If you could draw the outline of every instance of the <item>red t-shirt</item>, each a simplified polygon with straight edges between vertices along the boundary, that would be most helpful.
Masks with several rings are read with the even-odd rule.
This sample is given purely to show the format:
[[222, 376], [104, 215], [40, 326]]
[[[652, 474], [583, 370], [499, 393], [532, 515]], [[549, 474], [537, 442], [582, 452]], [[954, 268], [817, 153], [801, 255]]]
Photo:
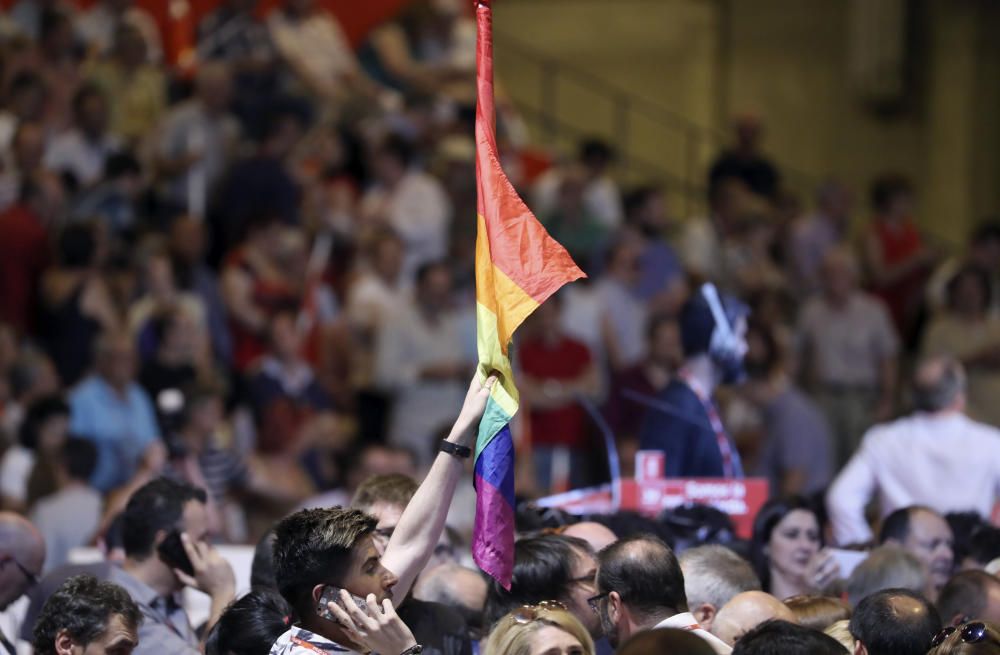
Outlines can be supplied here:
[[23, 333], [31, 330], [35, 308], [37, 283], [48, 262], [48, 232], [34, 213], [20, 205], [14, 205], [0, 215], [0, 321], [7, 322]]
[[[566, 382], [577, 378], [584, 373], [591, 364], [592, 358], [586, 344], [564, 336], [558, 343], [551, 345], [540, 339], [530, 339], [519, 344], [519, 360], [524, 373], [542, 382], [551, 381]], [[530, 411], [531, 440], [534, 445], [561, 445], [576, 449], [588, 448], [586, 412], [579, 404], [573, 403], [559, 408]]]

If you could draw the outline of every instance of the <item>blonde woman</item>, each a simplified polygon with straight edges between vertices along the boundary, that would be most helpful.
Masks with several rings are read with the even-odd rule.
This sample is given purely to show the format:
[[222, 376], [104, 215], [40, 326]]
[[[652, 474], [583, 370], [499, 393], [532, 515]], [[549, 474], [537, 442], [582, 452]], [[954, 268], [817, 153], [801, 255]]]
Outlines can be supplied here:
[[546, 601], [534, 606], [525, 606], [511, 612], [499, 620], [486, 641], [481, 655], [594, 655], [594, 644], [586, 629], [567, 609], [561, 602]]

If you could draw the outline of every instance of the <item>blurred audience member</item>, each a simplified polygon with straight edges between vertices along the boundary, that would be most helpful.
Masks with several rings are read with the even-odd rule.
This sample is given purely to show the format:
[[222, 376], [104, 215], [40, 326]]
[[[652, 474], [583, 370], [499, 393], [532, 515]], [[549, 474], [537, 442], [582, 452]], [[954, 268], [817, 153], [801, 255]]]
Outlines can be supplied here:
[[121, 149], [120, 139], [108, 131], [109, 121], [109, 102], [100, 88], [88, 83], [77, 91], [73, 99], [74, 125], [51, 140], [47, 146], [44, 158], [44, 167], [71, 180], [70, 188], [85, 189], [94, 185], [101, 178], [107, 158]]
[[932, 320], [924, 336], [922, 351], [925, 356], [943, 356], [957, 358], [965, 367], [968, 373], [967, 389], [968, 411], [973, 418], [984, 421], [994, 426], [1000, 426], [1000, 411], [996, 406], [995, 399], [1000, 391], [1000, 316], [990, 312], [990, 304], [993, 291], [990, 271], [970, 266], [960, 269], [947, 285], [947, 303], [943, 311]]
[[740, 179], [756, 194], [771, 200], [776, 200], [781, 187], [781, 179], [777, 168], [759, 150], [765, 127], [758, 116], [747, 114], [735, 118], [732, 127], [736, 141], [731, 149], [723, 152], [713, 163], [709, 172], [709, 180], [710, 184], [724, 178], [733, 177]]
[[606, 245], [606, 239], [610, 231], [592, 214], [585, 201], [586, 182], [582, 171], [575, 169], [568, 169], [559, 179], [556, 200], [550, 211], [543, 213], [539, 212], [539, 218], [553, 238], [566, 248], [571, 257], [585, 270], [592, 270], [598, 256]]
[[[625, 214], [622, 197], [617, 185], [610, 175], [610, 170], [615, 161], [616, 155], [611, 145], [598, 139], [588, 139], [579, 143], [577, 155], [577, 166], [582, 186], [582, 202], [584, 211], [596, 220], [602, 229], [609, 232], [618, 229], [622, 224]], [[540, 216], [548, 216], [559, 208], [562, 186], [568, 177], [573, 175], [572, 167], [554, 167], [538, 178], [532, 191], [532, 208]]]
[[414, 587], [413, 597], [422, 601], [441, 604], [456, 610], [465, 621], [470, 638], [475, 642], [483, 636], [485, 607], [489, 584], [481, 571], [469, 568], [453, 563], [447, 563], [425, 570]]
[[1000, 487], [1000, 433], [994, 428], [970, 420], [964, 413], [966, 402], [966, 380], [961, 364], [949, 358], [939, 357], [925, 360], [917, 367], [913, 386], [914, 414], [874, 428], [867, 432], [858, 451], [838, 476], [826, 497], [835, 539], [841, 544], [862, 543], [871, 539], [872, 532], [865, 519], [864, 508], [874, 498], [878, 500], [880, 516], [885, 516], [900, 508], [916, 505], [925, 505], [942, 513], [975, 509], [982, 516], [989, 516]]
[[76, 23], [78, 35], [88, 49], [99, 55], [107, 54], [114, 46], [116, 33], [123, 27], [135, 30], [140, 37], [151, 61], [159, 63], [163, 56], [159, 28], [153, 16], [130, 0], [98, 0], [86, 11], [82, 13]]
[[964, 571], [955, 575], [941, 590], [936, 605], [945, 625], [958, 626], [964, 623], [975, 620], [988, 622], [994, 624], [1000, 623], [1000, 581], [994, 576], [981, 571]]
[[930, 600], [935, 601], [941, 589], [951, 577], [954, 571], [953, 536], [950, 526], [940, 514], [925, 506], [910, 506], [894, 511], [883, 520], [878, 542], [898, 545], [918, 559], [924, 567], [927, 574], [927, 586], [923, 594]]
[[988, 271], [990, 284], [990, 294], [988, 302], [988, 313], [992, 316], [1000, 312], [1000, 254], [1000, 220], [994, 217], [989, 217], [976, 226], [970, 234], [966, 250], [955, 253], [940, 264], [927, 284], [926, 301], [931, 314], [936, 315], [948, 306], [948, 287], [958, 272], [967, 267]]
[[874, 422], [887, 420], [892, 414], [897, 372], [898, 339], [886, 310], [877, 300], [858, 289], [858, 273], [855, 262], [849, 251], [838, 247], [829, 251], [823, 262], [823, 294], [807, 301], [799, 315], [798, 334], [800, 349], [799, 358], [806, 380], [826, 414], [834, 433], [836, 464], [841, 467], [855, 451], [865, 430]]
[[255, 589], [229, 605], [205, 641], [205, 655], [263, 655], [270, 652], [271, 646], [286, 631], [291, 620], [292, 611], [285, 600], [275, 591], [268, 589]]
[[633, 636], [617, 651], [618, 655], [659, 655], [663, 653], [683, 653], [687, 655], [712, 655], [715, 651], [706, 641], [686, 630], [677, 628], [659, 628], [642, 632]]
[[629, 462], [628, 453], [623, 451], [630, 445], [633, 451], [637, 446], [640, 429], [647, 414], [650, 410], [648, 406], [636, 400], [633, 395], [656, 397], [665, 389], [684, 361], [679, 327], [676, 318], [663, 314], [655, 314], [648, 319], [645, 332], [645, 352], [638, 362], [622, 371], [612, 375], [605, 412], [605, 416], [617, 440], [624, 464]]
[[366, 87], [370, 83], [362, 73], [351, 45], [334, 15], [311, 0], [291, 0], [272, 13], [269, 22], [270, 37], [278, 53], [305, 89], [323, 102], [344, 101], [344, 90], [357, 91]]
[[850, 222], [853, 199], [849, 190], [838, 181], [826, 181], [816, 192], [816, 210], [798, 220], [792, 225], [789, 245], [792, 269], [792, 281], [802, 297], [807, 297], [820, 291], [822, 287], [822, 263], [831, 250], [843, 244], [847, 237]]
[[4, 509], [25, 511], [34, 500], [55, 490], [55, 465], [61, 455], [68, 431], [70, 410], [65, 401], [59, 395], [47, 395], [34, 400], [27, 408], [18, 433], [19, 441], [6, 450], [0, 463], [0, 495]]
[[39, 300], [39, 281], [50, 260], [50, 235], [62, 208], [63, 194], [59, 181], [45, 173], [23, 178], [17, 201], [0, 213], [0, 231], [3, 235], [0, 245], [0, 321], [9, 324], [22, 335], [34, 331]]
[[[46, 556], [46, 545], [43, 537], [36, 527], [21, 515], [11, 512], [0, 512], [0, 612], [4, 612], [36, 584], [41, 573]], [[17, 636], [13, 634], [8, 636], [0, 632], [0, 644], [11, 653], [15, 652], [11, 645]]]
[[211, 62], [199, 67], [194, 96], [189, 100], [177, 105], [168, 112], [161, 124], [157, 152], [159, 172], [166, 184], [169, 199], [178, 208], [198, 217], [205, 217], [209, 190], [221, 177], [234, 157], [240, 132], [238, 123], [228, 110], [233, 86], [228, 66], [220, 62]]
[[282, 310], [271, 319], [269, 331], [269, 348], [261, 359], [249, 370], [248, 397], [256, 416], [258, 428], [258, 450], [269, 453], [295, 450], [303, 427], [315, 414], [331, 409], [331, 400], [318, 382], [311, 367], [302, 357], [303, 348], [302, 337], [297, 327], [295, 314]]
[[879, 591], [896, 588], [907, 589], [915, 593], [923, 593], [927, 587], [928, 573], [922, 561], [899, 545], [887, 544], [873, 549], [868, 555], [852, 572], [847, 580], [846, 589], [847, 597], [851, 606], [855, 607], [865, 598]]
[[915, 206], [915, 195], [913, 187], [905, 177], [895, 174], [885, 174], [874, 180], [870, 190], [870, 203], [873, 217], [864, 237], [864, 250], [865, 264], [877, 296], [885, 302], [895, 325], [907, 345], [911, 344], [923, 298], [922, 289], [939, 257], [918, 229], [914, 220]]
[[30, 512], [30, 519], [44, 537], [47, 549], [44, 572], [48, 572], [68, 562], [71, 549], [87, 546], [96, 535], [102, 515], [103, 500], [100, 494], [88, 484], [96, 466], [97, 450], [91, 441], [77, 437], [71, 437], [64, 443], [55, 466], [57, 492], [37, 500]]
[[760, 581], [749, 563], [730, 549], [720, 545], [705, 545], [683, 551], [678, 558], [684, 577], [686, 594], [690, 611], [702, 628], [714, 633], [713, 625], [718, 612], [737, 595], [747, 592], [760, 590]]
[[626, 215], [626, 227], [640, 244], [640, 265], [641, 273], [636, 291], [646, 302], [665, 295], [666, 311], [676, 310], [680, 305], [687, 290], [684, 274], [680, 259], [666, 237], [671, 222], [667, 213], [665, 192], [661, 189], [653, 186], [643, 186], [632, 191], [625, 199]]
[[747, 335], [748, 351], [745, 359], [750, 380], [742, 388], [742, 393], [761, 411], [764, 435], [756, 461], [756, 474], [769, 480], [771, 495], [785, 497], [798, 495], [811, 496], [825, 490], [833, 476], [833, 439], [826, 417], [810, 398], [797, 387], [791, 377], [773, 334], [765, 327], [758, 323], [751, 322]]
[[228, 317], [232, 351], [232, 363], [237, 372], [244, 372], [265, 352], [271, 320], [279, 310], [297, 306], [298, 294], [294, 282], [281, 263], [283, 227], [278, 217], [265, 208], [250, 217], [245, 225], [246, 235], [244, 242], [228, 255], [222, 270], [221, 289]]
[[453, 298], [453, 276], [444, 262], [424, 264], [417, 273], [414, 298], [398, 308], [380, 334], [376, 345], [375, 372], [379, 387], [392, 395], [394, 403], [387, 433], [390, 443], [411, 448], [418, 453], [418, 462], [427, 463], [427, 444], [445, 426], [460, 406], [465, 389], [464, 382], [467, 372], [471, 367], [468, 360], [471, 354], [464, 349], [465, 337], [463, 312], [456, 307]]
[[135, 350], [128, 336], [122, 333], [106, 332], [97, 340], [95, 350], [95, 373], [80, 383], [71, 394], [69, 399], [71, 411], [70, 430], [75, 434], [90, 440], [98, 447], [97, 465], [90, 483], [103, 493], [130, 482], [137, 473], [157, 472], [163, 462], [165, 453], [151, 400], [146, 393], [135, 381]]
[[448, 252], [448, 232], [452, 217], [452, 208], [440, 182], [417, 166], [413, 144], [403, 137], [391, 134], [378, 146], [371, 161], [375, 184], [362, 196], [360, 211], [365, 222], [376, 229], [390, 229], [401, 238], [405, 246], [404, 253], [403, 276], [410, 280], [421, 267], [445, 257]]
[[636, 292], [640, 269], [640, 248], [632, 241], [621, 241], [611, 246], [607, 256], [607, 271], [593, 287], [601, 317], [601, 355], [606, 366], [613, 372], [624, 370], [638, 363], [643, 354], [643, 332], [646, 327], [648, 309]]
[[95, 227], [90, 224], [71, 224], [63, 229], [57, 241], [58, 264], [43, 274], [40, 283], [41, 310], [39, 324], [41, 341], [56, 367], [62, 384], [69, 386], [76, 384], [90, 368], [96, 342], [102, 332], [121, 329], [121, 321], [108, 284], [101, 270], [106, 256], [104, 245]]
[[89, 68], [88, 77], [109, 98], [115, 99], [110, 104], [109, 128], [111, 133], [135, 147], [145, 147], [147, 138], [154, 133], [167, 107], [167, 81], [161, 69], [149, 62], [156, 60], [141, 28], [127, 22], [123, 22], [113, 27], [113, 43], [107, 56], [95, 61]]
[[535, 479], [539, 492], [564, 491], [585, 486], [591, 481], [589, 467], [591, 444], [589, 419], [583, 403], [589, 403], [599, 392], [600, 380], [596, 363], [586, 345], [565, 334], [560, 325], [561, 302], [557, 296], [538, 308], [526, 321], [517, 352], [520, 368], [519, 389], [532, 399], [529, 412]]

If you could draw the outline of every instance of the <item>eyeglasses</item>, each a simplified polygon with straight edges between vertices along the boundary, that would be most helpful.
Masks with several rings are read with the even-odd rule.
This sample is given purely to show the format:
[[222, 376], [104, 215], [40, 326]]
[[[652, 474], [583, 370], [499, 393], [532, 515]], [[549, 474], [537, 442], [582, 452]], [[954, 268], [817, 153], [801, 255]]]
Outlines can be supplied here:
[[0, 565], [3, 565], [11, 561], [15, 566], [25, 577], [29, 583], [29, 587], [33, 587], [37, 585], [39, 581], [38, 576], [30, 571], [15, 558], [10, 555], [0, 559]]
[[587, 599], [587, 603], [592, 610], [596, 613], [600, 614], [599, 605], [600, 601], [609, 596], [610, 592], [605, 592], [592, 597]]
[[[961, 642], [971, 644], [982, 642], [987, 637], [988, 629], [985, 623], [981, 622], [967, 623], [961, 630], [960, 634]], [[932, 649], [942, 644], [948, 637], [956, 632], [958, 628], [951, 626], [943, 628], [932, 640], [931, 645]]]
[[543, 601], [535, 605], [530, 605], [523, 606], [515, 610], [510, 613], [511, 618], [518, 624], [525, 624], [540, 620], [539, 611], [550, 611], [555, 610], [566, 611], [567, 607], [562, 603], [558, 601]]

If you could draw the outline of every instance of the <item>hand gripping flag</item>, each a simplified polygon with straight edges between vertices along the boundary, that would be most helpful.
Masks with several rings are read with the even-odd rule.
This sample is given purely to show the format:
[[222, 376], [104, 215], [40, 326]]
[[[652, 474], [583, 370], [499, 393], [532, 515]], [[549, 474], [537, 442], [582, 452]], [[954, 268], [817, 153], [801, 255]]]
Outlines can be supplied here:
[[475, 457], [475, 476], [477, 502], [472, 551], [477, 565], [509, 590], [514, 558], [514, 452], [509, 423], [518, 409], [518, 392], [514, 385], [508, 348], [515, 330], [535, 309], [563, 285], [584, 276], [563, 247], [550, 236], [519, 197], [500, 166], [496, 142], [493, 84], [492, 15], [489, 0], [479, 0], [476, 11], [478, 28], [477, 55], [476, 171], [478, 192], [477, 211], [476, 273], [478, 365], [477, 374], [482, 383], [491, 373], [497, 377], [479, 427]]

